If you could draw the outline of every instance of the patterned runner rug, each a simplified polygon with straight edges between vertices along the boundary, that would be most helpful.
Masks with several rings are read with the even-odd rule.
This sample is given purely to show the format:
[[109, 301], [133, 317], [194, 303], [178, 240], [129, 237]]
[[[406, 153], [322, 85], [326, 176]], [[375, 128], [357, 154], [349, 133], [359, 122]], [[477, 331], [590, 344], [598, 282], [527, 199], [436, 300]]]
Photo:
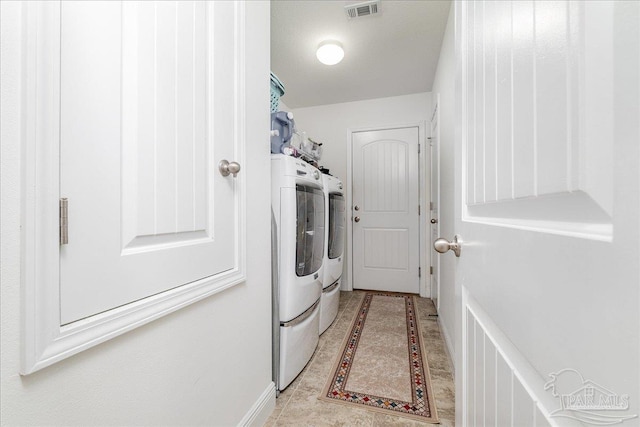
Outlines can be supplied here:
[[414, 297], [407, 294], [370, 291], [366, 293], [360, 308], [353, 321], [350, 331], [346, 337], [331, 375], [320, 399], [351, 405], [357, 405], [363, 408], [415, 419], [430, 423], [438, 423], [434, 397], [431, 388], [428, 366], [416, 313]]

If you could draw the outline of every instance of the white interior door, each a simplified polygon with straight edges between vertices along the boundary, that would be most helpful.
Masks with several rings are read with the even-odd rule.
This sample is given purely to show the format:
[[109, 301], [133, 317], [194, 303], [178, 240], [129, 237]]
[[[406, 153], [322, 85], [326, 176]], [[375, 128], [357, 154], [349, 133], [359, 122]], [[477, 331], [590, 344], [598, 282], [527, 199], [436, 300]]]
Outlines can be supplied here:
[[238, 255], [238, 220], [237, 185], [242, 175], [222, 177], [217, 166], [220, 159], [237, 160], [236, 143], [238, 136], [233, 125], [236, 102], [234, 90], [234, 43], [235, 7], [232, 2], [194, 2], [190, 1], [152, 2], [106, 2], [62, 2], [61, 26], [61, 103], [60, 196], [68, 199], [69, 243], [60, 249], [61, 323], [66, 324], [189, 283], [210, 277], [235, 268]]
[[[639, 197], [640, 37], [638, 27], [640, 5], [636, 2], [538, 2], [524, 1], [502, 2], [456, 2], [456, 33], [459, 64], [457, 86], [460, 103], [456, 153], [456, 231], [464, 239], [456, 273], [460, 307], [456, 364], [458, 425], [563, 425], [576, 419], [591, 424], [622, 423], [640, 412], [639, 292]], [[612, 407], [597, 398], [605, 390]]]
[[439, 238], [440, 232], [439, 221], [440, 213], [439, 209], [440, 205], [440, 199], [439, 194], [440, 190], [439, 167], [440, 162], [439, 155], [439, 111], [438, 102], [436, 102], [430, 126], [431, 130], [430, 145], [431, 154], [430, 159], [430, 173], [431, 177], [430, 182], [431, 189], [430, 194], [430, 244], [429, 249], [431, 270], [430, 268], [431, 280], [431, 297], [437, 310], [439, 310], [440, 263], [438, 254], [433, 248], [433, 242]]
[[352, 236], [353, 288], [366, 289], [419, 293], [419, 133], [419, 127], [402, 128], [356, 132], [352, 133]]

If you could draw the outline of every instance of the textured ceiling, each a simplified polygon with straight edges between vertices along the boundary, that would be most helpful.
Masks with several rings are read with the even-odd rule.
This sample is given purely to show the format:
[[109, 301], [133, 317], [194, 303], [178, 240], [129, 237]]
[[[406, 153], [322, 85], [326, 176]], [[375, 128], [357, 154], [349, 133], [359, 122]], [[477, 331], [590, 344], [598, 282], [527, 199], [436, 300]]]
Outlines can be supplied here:
[[[284, 84], [286, 92], [282, 101], [292, 108], [338, 103], [430, 91], [433, 81], [451, 1], [416, 0], [412, 1], [381, 0], [379, 14], [349, 20], [344, 10], [345, 5], [359, 3], [355, 1], [343, 1], [271, 0], [271, 68]], [[318, 43], [328, 39], [341, 41], [345, 51], [345, 59], [340, 63], [331, 67], [320, 63], [314, 56]]]

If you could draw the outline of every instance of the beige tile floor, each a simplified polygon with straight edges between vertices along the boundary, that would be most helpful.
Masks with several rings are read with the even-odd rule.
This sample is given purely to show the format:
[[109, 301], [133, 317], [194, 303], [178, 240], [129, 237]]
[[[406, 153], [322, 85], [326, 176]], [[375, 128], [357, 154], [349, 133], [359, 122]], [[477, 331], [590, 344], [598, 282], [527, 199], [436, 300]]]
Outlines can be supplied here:
[[[360, 305], [365, 292], [355, 291], [353, 292], [341, 292], [338, 316], [331, 327], [322, 335], [317, 349], [308, 365], [287, 389], [283, 391], [277, 399], [275, 409], [266, 423], [268, 427], [291, 426], [370, 426], [374, 427], [389, 426], [426, 426], [433, 425], [400, 417], [394, 416], [319, 400], [318, 397], [322, 391], [355, 313]], [[434, 317], [428, 317], [436, 312], [431, 299], [417, 298], [417, 307], [425, 345], [438, 415], [442, 426], [453, 426], [455, 418], [454, 385], [449, 358], [441, 335], [439, 326]]]

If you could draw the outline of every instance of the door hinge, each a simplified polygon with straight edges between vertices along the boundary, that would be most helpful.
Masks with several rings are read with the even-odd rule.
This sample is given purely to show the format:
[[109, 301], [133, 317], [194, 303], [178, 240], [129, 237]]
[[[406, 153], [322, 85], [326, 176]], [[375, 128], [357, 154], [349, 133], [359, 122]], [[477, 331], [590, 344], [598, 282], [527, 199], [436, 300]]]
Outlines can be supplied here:
[[433, 275], [433, 266], [431, 266], [430, 269], [430, 274]]
[[430, 202], [430, 210], [432, 211], [434, 209], [433, 202]]
[[421, 205], [418, 205], [418, 214], [420, 217], [421, 213]]
[[419, 267], [419, 278], [421, 278], [421, 267]]
[[60, 230], [59, 237], [59, 244], [64, 245], [68, 244], [68, 198], [61, 198], [59, 202], [59, 226]]
[[418, 153], [422, 152], [421, 151], [421, 146], [422, 145], [418, 144]]

